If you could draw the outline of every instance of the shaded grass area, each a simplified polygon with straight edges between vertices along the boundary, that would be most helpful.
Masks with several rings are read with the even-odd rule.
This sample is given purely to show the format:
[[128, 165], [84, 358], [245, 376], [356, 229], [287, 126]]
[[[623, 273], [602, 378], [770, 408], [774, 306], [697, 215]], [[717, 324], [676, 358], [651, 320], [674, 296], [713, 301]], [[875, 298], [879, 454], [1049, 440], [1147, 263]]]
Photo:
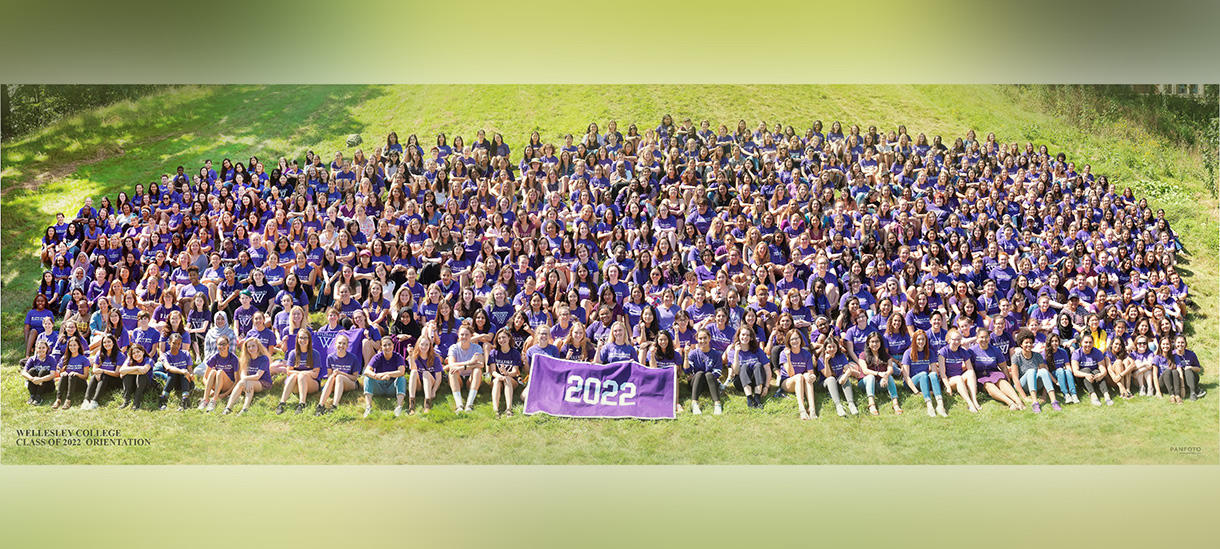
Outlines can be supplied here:
[[[1203, 159], [1216, 148], [1200, 137], [1198, 114], [1190, 105], [1130, 98], [1111, 89], [979, 86], [257, 86], [185, 87], [78, 115], [6, 145], [0, 158], [4, 223], [0, 230], [3, 284], [0, 454], [7, 463], [89, 462], [122, 463], [1039, 463], [1216, 463], [1218, 438], [1216, 406], [1218, 267], [1217, 199]], [[1111, 409], [1072, 408], [1060, 415], [1008, 414], [989, 403], [979, 418], [962, 411], [945, 423], [924, 418], [917, 399], [907, 399], [907, 416], [798, 422], [791, 400], [774, 403], [763, 413], [733, 409], [724, 417], [684, 417], [674, 422], [596, 421], [533, 417], [493, 421], [486, 403], [471, 417], [454, 418], [449, 410], [436, 409], [430, 418], [359, 420], [355, 407], [324, 418], [275, 416], [268, 411], [274, 404], [264, 395], [249, 418], [205, 418], [193, 413], [53, 412], [49, 408], [29, 409], [16, 370], [22, 321], [41, 270], [36, 256], [38, 236], [58, 211], [74, 212], [86, 196], [113, 195], [184, 165], [189, 173], [207, 159], [259, 157], [269, 167], [282, 155], [299, 159], [310, 149], [328, 158], [336, 151], [355, 152], [344, 144], [347, 134], [361, 133], [366, 152], [383, 143], [385, 133], [396, 129], [403, 141], [413, 132], [429, 147], [438, 132], [472, 138], [477, 128], [502, 133], [517, 159], [530, 131], [538, 130], [544, 141], [560, 143], [563, 133], [581, 134], [588, 123], [616, 119], [622, 132], [633, 121], [644, 131], [667, 113], [734, 127], [741, 117], [752, 127], [762, 120], [806, 127], [815, 119], [888, 129], [903, 123], [913, 132], [954, 138], [973, 128], [981, 137], [994, 130], [1002, 143], [1032, 141], [1083, 163], [1162, 208], [1188, 248], [1180, 267], [1196, 301], [1188, 310], [1187, 334], [1205, 367], [1204, 384], [1213, 390], [1204, 401], [1179, 407], [1148, 401], [1121, 402]], [[117, 427], [127, 436], [153, 438], [153, 448], [32, 448], [15, 446], [14, 427]], [[1169, 451], [1174, 446], [1201, 446], [1198, 455]]]

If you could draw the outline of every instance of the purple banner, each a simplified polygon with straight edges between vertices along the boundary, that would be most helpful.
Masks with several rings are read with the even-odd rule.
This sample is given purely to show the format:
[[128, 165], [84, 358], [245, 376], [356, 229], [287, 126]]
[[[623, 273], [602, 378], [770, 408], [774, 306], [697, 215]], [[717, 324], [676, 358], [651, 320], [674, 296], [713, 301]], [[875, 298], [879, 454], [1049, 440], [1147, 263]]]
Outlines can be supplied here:
[[634, 361], [617, 362], [606, 365], [564, 360], [537, 353], [532, 361], [524, 409], [525, 414], [545, 413], [550, 415], [570, 417], [662, 419], [673, 419], [676, 400], [676, 370], [672, 368], [647, 368]]

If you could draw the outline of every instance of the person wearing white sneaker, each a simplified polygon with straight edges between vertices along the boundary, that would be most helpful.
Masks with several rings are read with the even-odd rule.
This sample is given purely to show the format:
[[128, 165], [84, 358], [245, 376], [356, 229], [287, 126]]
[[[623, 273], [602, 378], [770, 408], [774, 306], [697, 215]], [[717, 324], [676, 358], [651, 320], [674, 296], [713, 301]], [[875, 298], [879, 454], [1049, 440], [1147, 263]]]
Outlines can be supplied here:
[[1090, 394], [1093, 405], [1100, 406], [1099, 393], [1103, 395], [1106, 401], [1112, 403], [1106, 379], [1108, 375], [1108, 360], [1104, 353], [1094, 347], [1093, 338], [1090, 334], [1086, 333], [1079, 336], [1079, 346], [1072, 355], [1071, 360], [1073, 375], [1083, 380], [1086, 389]]
[[[911, 347], [904, 352], [902, 359], [902, 370], [904, 381], [913, 393], [919, 393], [923, 395], [929, 417], [936, 417], [939, 409], [940, 415], [945, 416], [941, 384], [940, 380], [941, 375], [938, 369], [938, 358], [933, 355], [930, 348], [928, 335], [925, 331], [916, 329], [911, 339]], [[933, 401], [935, 396], [935, 408]]]
[[853, 363], [843, 350], [843, 344], [837, 336], [827, 335], [823, 345], [823, 350], [818, 362], [819, 366], [824, 378], [824, 383], [836, 407], [836, 413], [841, 417], [846, 416], [843, 406], [844, 399], [854, 415], [858, 414], [853, 395]]
[[[470, 326], [463, 324], [458, 331], [458, 342], [449, 347], [447, 364], [445, 366], [455, 404], [455, 412], [472, 411], [474, 402], [481, 383], [485, 362], [485, 358], [482, 346], [472, 342], [473, 333]], [[462, 395], [462, 386], [464, 381], [468, 385], [469, 395], [463, 408]]]
[[395, 342], [392, 336], [387, 335], [380, 340], [380, 351], [373, 355], [364, 369], [364, 417], [371, 415], [373, 396], [394, 394], [396, 398], [396, 408], [401, 408], [406, 396], [406, 365], [404, 359], [394, 351]]
[[719, 386], [719, 378], [723, 369], [723, 355], [711, 345], [711, 333], [705, 328], [699, 330], [696, 336], [696, 345], [685, 354], [683, 371], [689, 376], [691, 385], [691, 402], [693, 411], [698, 409], [698, 398], [704, 385], [712, 396], [715, 408], [714, 415], [720, 415], [721, 405]]

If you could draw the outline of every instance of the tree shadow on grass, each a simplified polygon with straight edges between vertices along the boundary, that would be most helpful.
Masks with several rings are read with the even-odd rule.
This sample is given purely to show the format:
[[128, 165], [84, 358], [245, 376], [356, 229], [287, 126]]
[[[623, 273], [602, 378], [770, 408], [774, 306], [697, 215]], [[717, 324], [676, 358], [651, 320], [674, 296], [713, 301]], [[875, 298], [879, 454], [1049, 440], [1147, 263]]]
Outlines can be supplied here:
[[[0, 230], [0, 256], [4, 274], [0, 282], [4, 300], [10, 304], [2, 311], [6, 358], [9, 348], [19, 347], [20, 324], [42, 268], [36, 256], [40, 233], [54, 221], [54, 212], [43, 212], [43, 204], [73, 190], [60, 179], [36, 183], [35, 176], [58, 165], [89, 159], [61, 177], [97, 183], [101, 195], [113, 197], [120, 191], [131, 192], [136, 183], [149, 183], [183, 164], [189, 175], [210, 158], [217, 167], [225, 156], [244, 163], [251, 156], [259, 156], [269, 172], [281, 156], [303, 159], [305, 149], [365, 130], [365, 124], [354, 117], [354, 108], [387, 92], [383, 86], [224, 86], [181, 91], [192, 98], [185, 101], [171, 93], [149, 97], [136, 103], [140, 110], [107, 110], [69, 119], [56, 132], [46, 132], [7, 146], [5, 156], [22, 158], [6, 167], [3, 226]], [[272, 139], [291, 143], [295, 150], [275, 150], [267, 142]], [[70, 218], [76, 207], [63, 209]]]

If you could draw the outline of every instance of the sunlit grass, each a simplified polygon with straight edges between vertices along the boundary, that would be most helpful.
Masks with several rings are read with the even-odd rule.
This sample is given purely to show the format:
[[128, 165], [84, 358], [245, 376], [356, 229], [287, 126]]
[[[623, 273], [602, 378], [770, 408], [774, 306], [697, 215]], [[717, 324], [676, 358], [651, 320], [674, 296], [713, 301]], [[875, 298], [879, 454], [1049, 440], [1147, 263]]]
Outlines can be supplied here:
[[[155, 440], [152, 448], [18, 448], [7, 435], [1, 447], [5, 463], [1028, 463], [1215, 463], [1217, 459], [1217, 284], [1218, 212], [1203, 165], [1203, 147], [1185, 142], [1186, 126], [1164, 112], [1119, 105], [1114, 99], [1086, 91], [988, 86], [275, 86], [185, 87], [78, 115], [5, 145], [2, 152], [3, 202], [3, 341], [0, 412], [6, 428], [110, 427]], [[243, 418], [112, 410], [56, 412], [28, 407], [16, 372], [21, 324], [38, 276], [37, 239], [56, 211], [75, 212], [84, 197], [129, 190], [180, 164], [195, 170], [204, 159], [260, 157], [270, 167], [280, 155], [301, 158], [310, 149], [326, 157], [343, 150], [348, 133], [361, 133], [365, 152], [380, 145], [391, 128], [405, 140], [413, 132], [429, 147], [439, 132], [471, 139], [478, 128], [503, 134], [516, 159], [531, 130], [558, 144], [565, 132], [579, 136], [590, 121], [617, 120], [622, 132], [634, 121], [643, 133], [667, 113], [734, 127], [740, 117], [752, 128], [761, 120], [805, 128], [815, 119], [888, 129], [903, 123], [913, 132], [952, 138], [968, 131], [996, 132], [1001, 142], [1033, 140], [1084, 164], [1164, 208], [1188, 250], [1181, 267], [1198, 306], [1188, 311], [1190, 343], [1205, 365], [1206, 400], [1177, 407], [1149, 399], [1119, 402], [1112, 408], [1070, 407], [1062, 413], [1012, 414], [988, 402], [978, 417], [957, 408], [946, 422], [924, 417], [919, 399], [906, 395], [907, 415], [839, 419], [823, 408], [820, 421], [799, 422], [792, 399], [770, 403], [764, 412], [745, 411], [739, 395], [731, 396], [727, 416], [683, 416], [672, 422], [577, 420], [539, 417], [493, 420], [485, 393], [472, 417], [455, 417], [445, 401], [427, 418], [391, 418], [389, 400], [382, 399], [376, 417], [363, 421], [352, 403], [332, 417], [273, 415], [276, 396], [260, 395], [251, 414]], [[78, 162], [74, 169], [33, 188], [37, 174], [54, 173]], [[1199, 456], [1172, 452], [1171, 446], [1202, 446]]]

